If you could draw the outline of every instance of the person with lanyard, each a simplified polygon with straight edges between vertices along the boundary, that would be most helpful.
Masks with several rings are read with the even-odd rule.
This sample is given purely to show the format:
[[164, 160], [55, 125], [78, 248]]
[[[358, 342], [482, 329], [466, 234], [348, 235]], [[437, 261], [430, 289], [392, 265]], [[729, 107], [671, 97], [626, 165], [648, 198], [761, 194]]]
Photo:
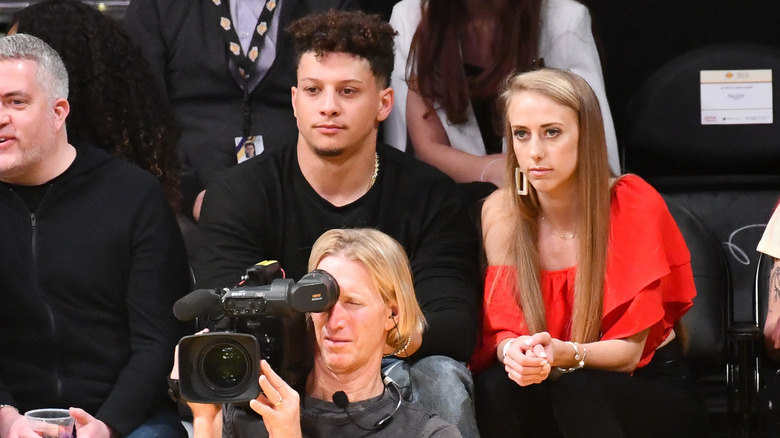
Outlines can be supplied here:
[[181, 129], [179, 144], [183, 169], [182, 184], [183, 210], [197, 221], [204, 191], [220, 172], [235, 165], [248, 137], [254, 136], [255, 154], [260, 155], [264, 149], [277, 147], [296, 137], [297, 130], [288, 92], [296, 82], [292, 42], [283, 30], [291, 22], [308, 14], [333, 9], [355, 9], [354, 0], [131, 0], [124, 18], [124, 25], [149, 62], [165, 93], [161, 98], [171, 102]]

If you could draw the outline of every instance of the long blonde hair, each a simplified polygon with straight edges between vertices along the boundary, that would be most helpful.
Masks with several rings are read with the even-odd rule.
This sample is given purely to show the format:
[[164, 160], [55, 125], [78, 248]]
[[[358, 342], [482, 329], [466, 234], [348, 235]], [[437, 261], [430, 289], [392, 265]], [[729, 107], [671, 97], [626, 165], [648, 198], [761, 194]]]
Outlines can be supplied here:
[[[571, 339], [576, 342], [592, 342], [600, 337], [606, 267], [606, 257], [609, 231], [610, 179], [613, 175], [609, 169], [602, 115], [597, 98], [585, 80], [570, 72], [548, 68], [509, 76], [501, 97], [505, 113], [513, 97], [523, 91], [538, 93], [576, 112], [579, 127], [578, 160], [575, 175], [578, 188], [578, 202], [576, 208], [580, 210], [574, 232], [578, 237], [576, 277], [571, 332]], [[513, 227], [514, 238], [510, 244], [509, 256], [517, 271], [514, 293], [516, 300], [523, 310], [527, 326], [531, 333], [546, 331], [546, 321], [542, 294], [538, 242], [538, 219], [540, 208], [536, 192], [531, 185], [527, 196], [518, 195], [514, 190], [507, 190], [507, 202], [513, 217], [518, 218]], [[507, 181], [514, 181], [517, 158], [511, 144], [507, 146]], [[505, 117], [506, 139], [513, 139], [510, 123]]]
[[321, 235], [314, 244], [309, 259], [309, 270], [315, 269], [324, 258], [330, 256], [340, 256], [360, 264], [365, 268], [375, 285], [385, 305], [390, 308], [396, 307], [397, 330], [387, 331], [386, 344], [394, 350], [401, 348], [413, 333], [422, 332], [426, 323], [416, 298], [408, 258], [402, 246], [394, 239], [378, 230], [365, 228], [367, 229], [332, 229]]

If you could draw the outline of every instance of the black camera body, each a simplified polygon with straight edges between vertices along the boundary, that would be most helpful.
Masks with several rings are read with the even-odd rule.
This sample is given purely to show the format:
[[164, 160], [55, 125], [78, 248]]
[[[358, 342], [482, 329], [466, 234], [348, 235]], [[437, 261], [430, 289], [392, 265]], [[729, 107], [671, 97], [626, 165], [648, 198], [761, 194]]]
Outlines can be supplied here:
[[[250, 268], [239, 286], [222, 289], [220, 295], [210, 291], [215, 297], [205, 296], [220, 304], [216, 311], [218, 323], [212, 332], [184, 337], [179, 342], [179, 382], [181, 398], [186, 401], [200, 403], [240, 403], [256, 398], [260, 391], [258, 380], [260, 374], [259, 361], [265, 358], [286, 381], [299, 380], [306, 342], [304, 313], [323, 312], [331, 308], [339, 296], [338, 284], [330, 274], [321, 270], [314, 270], [296, 282], [290, 279], [275, 278], [270, 284], [248, 285], [247, 279], [253, 279], [255, 283], [268, 280], [267, 275], [257, 275], [256, 266]], [[201, 297], [207, 292], [200, 290], [191, 294], [200, 293]]]

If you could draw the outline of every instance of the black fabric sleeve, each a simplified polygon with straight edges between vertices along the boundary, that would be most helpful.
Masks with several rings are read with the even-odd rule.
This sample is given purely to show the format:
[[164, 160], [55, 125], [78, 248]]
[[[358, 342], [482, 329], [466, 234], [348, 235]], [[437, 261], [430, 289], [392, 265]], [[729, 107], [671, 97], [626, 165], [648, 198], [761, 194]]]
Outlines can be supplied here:
[[189, 270], [183, 241], [176, 220], [170, 210], [159, 186], [150, 184], [136, 210], [132, 232], [132, 246], [127, 284], [126, 302], [130, 332], [130, 359], [121, 371], [115, 385], [95, 416], [125, 436], [139, 425], [166, 399], [166, 377], [172, 368], [174, 347], [183, 333], [183, 325], [174, 318], [172, 311], [173, 303], [190, 289]]
[[421, 347], [412, 357], [422, 357], [434, 355], [444, 355], [463, 362], [468, 362], [476, 345], [481, 285], [478, 262], [479, 249], [478, 234], [460, 188], [453, 184], [435, 184], [417, 195], [423, 196], [424, 216], [419, 233], [420, 239], [413, 254], [409, 254], [414, 277], [416, 294], [429, 326], [424, 333]]
[[16, 406], [14, 399], [4, 383], [0, 379], [0, 405], [7, 405]]

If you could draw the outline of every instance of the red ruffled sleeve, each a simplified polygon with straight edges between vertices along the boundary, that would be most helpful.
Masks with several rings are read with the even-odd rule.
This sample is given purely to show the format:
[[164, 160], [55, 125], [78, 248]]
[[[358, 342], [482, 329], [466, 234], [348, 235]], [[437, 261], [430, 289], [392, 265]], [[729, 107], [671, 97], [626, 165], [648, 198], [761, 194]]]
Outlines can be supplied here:
[[696, 294], [690, 263], [690, 255], [684, 240], [662, 197], [642, 179], [635, 175], [626, 175], [616, 182], [613, 192], [610, 216], [610, 239], [607, 263], [606, 285], [602, 323], [602, 339], [622, 339], [649, 328], [651, 329], [638, 367], [644, 366], [650, 361], [655, 350], [667, 336], [674, 325], [689, 309]]

